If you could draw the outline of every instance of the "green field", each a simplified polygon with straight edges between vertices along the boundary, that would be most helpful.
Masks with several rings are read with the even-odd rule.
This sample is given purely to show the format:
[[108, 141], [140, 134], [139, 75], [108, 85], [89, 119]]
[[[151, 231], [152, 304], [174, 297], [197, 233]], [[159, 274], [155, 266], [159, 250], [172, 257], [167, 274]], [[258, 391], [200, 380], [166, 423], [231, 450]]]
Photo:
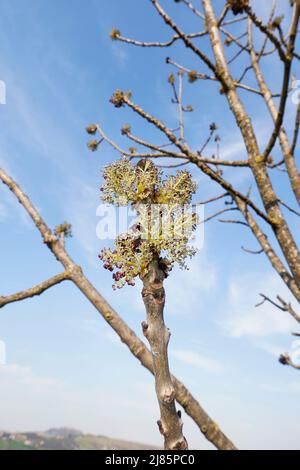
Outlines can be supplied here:
[[0, 440], [0, 450], [35, 450], [34, 447], [31, 447], [24, 444], [23, 442], [10, 440], [8, 441]]

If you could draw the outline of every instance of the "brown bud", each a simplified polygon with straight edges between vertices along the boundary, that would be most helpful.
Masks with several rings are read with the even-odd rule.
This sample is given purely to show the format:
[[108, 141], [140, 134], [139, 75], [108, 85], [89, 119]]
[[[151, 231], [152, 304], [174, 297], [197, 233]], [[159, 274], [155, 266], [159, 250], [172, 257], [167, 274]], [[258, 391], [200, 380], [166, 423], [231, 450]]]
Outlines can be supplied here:
[[97, 125], [93, 124], [90, 124], [90, 125], [86, 127], [86, 132], [89, 134], [94, 135], [97, 131]]

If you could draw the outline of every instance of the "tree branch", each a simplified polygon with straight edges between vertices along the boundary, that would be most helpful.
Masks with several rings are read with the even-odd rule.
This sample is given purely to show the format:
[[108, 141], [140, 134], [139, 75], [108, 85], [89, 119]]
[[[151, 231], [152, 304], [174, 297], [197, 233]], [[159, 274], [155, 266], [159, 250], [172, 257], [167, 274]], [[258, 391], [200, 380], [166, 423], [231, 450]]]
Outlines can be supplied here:
[[296, 32], [298, 27], [299, 21], [300, 8], [296, 5], [294, 8], [293, 22], [291, 27], [290, 38], [287, 50], [287, 59], [284, 66], [284, 72], [282, 88], [279, 106], [274, 130], [263, 156], [266, 162], [268, 157], [272, 151], [274, 147], [280, 132], [283, 122], [286, 107], [289, 88], [290, 79], [292, 64], [293, 54], [295, 46]]
[[156, 386], [156, 392], [160, 409], [161, 417], [158, 423], [161, 434], [164, 436], [165, 443], [164, 448], [167, 450], [184, 450], [188, 448], [187, 442], [182, 433], [182, 422], [176, 410], [175, 401], [175, 391], [169, 368], [168, 353], [168, 346], [170, 335], [170, 331], [165, 327], [164, 319], [165, 291], [163, 285], [165, 277], [165, 272], [159, 267], [159, 258], [150, 263], [148, 274], [142, 278], [144, 287], [142, 293], [143, 300], [147, 311], [147, 321], [142, 324], [144, 336], [148, 339], [151, 348]]
[[174, 22], [161, 6], [157, 0], [151, 0], [152, 3], [161, 17], [162, 17], [166, 24], [170, 26], [178, 35], [181, 38], [185, 45], [193, 51], [208, 67], [211, 70], [218, 76], [218, 73], [215, 66], [206, 55], [191, 42], [189, 38], [183, 32]]
[[[157, 47], [158, 48], [166, 48], [172, 46], [176, 41], [180, 39], [180, 35], [174, 35], [169, 41], [161, 42], [146, 42], [140, 41], [122, 36], [123, 35], [119, 34], [113, 39], [125, 43], [136, 46], [141, 47], [147, 48], [148, 47], [153, 48]], [[189, 39], [193, 39], [203, 37], [207, 35], [209, 33], [206, 31], [201, 31], [203, 32], [192, 33], [187, 35]]]
[[[255, 73], [258, 84], [263, 95], [267, 106], [275, 124], [278, 122], [278, 112], [275, 104], [272, 98], [272, 94], [267, 85], [261, 69], [259, 65], [258, 58], [253, 48], [253, 42], [252, 23], [249, 19], [248, 31], [250, 50], [250, 54], [253, 68]], [[279, 140], [288, 174], [292, 189], [299, 204], [300, 204], [300, 176], [295, 161], [292, 149], [289, 142], [285, 129], [280, 129], [279, 136]]]
[[255, 306], [258, 307], [262, 305], [266, 302], [270, 303], [277, 308], [284, 312], [288, 312], [299, 324], [300, 322], [300, 317], [293, 308], [291, 304], [292, 303], [288, 303], [285, 301], [279, 296], [277, 296], [277, 300], [279, 301], [279, 304], [275, 302], [264, 294], [260, 294], [263, 300], [258, 304]]
[[20, 301], [40, 295], [47, 290], [56, 285], [66, 280], [70, 280], [70, 277], [67, 271], [66, 271], [53, 277], [41, 283], [36, 286], [6, 297], [0, 296], [0, 309], [8, 304]]
[[[220, 80], [214, 76], [210, 76], [206, 74], [200, 73], [196, 71], [192, 71], [192, 70], [182, 66], [178, 64], [168, 57], [167, 59], [167, 63], [172, 65], [178, 69], [183, 71], [189, 74], [193, 73], [194, 74], [196, 79], [203, 80], [208, 80], [217, 82]], [[248, 85], [244, 84], [239, 81], [235, 81], [235, 86], [246, 91], [263, 96], [260, 90], [254, 88]], [[273, 95], [275, 97], [279, 95]]]
[[[4, 170], [0, 168], [0, 178], [5, 185], [12, 191], [33, 221], [40, 233], [43, 239], [56, 258], [65, 268], [68, 272], [72, 281], [102, 316], [107, 323], [111, 326], [118, 335], [123, 343], [127, 345], [132, 354], [141, 362], [141, 364], [153, 374], [154, 373], [152, 357], [151, 354], [144, 344], [95, 288], [86, 277], [80, 267], [76, 265], [65, 249], [55, 237], [27, 196], [23, 192], [20, 187]], [[172, 378], [175, 389], [175, 397], [177, 401], [185, 410], [188, 415], [193, 419], [207, 439], [215, 445], [215, 447], [221, 450], [236, 450], [234, 444], [224, 435], [220, 429], [216, 428], [215, 422], [210, 418], [197, 401], [182, 383], [173, 376]]]
[[[252, 202], [249, 198], [233, 188], [233, 186], [221, 177], [220, 174], [211, 169], [199, 155], [191, 150], [186, 143], [181, 143], [171, 131], [160, 121], [145, 111], [139, 106], [132, 102], [125, 94], [120, 92], [122, 96], [122, 105], [126, 104], [135, 112], [141, 116], [165, 134], [171, 142], [175, 145], [189, 158], [190, 162], [195, 164], [202, 172], [218, 183], [229, 193], [234, 197], [237, 197], [243, 201], [252, 208], [255, 212], [269, 224], [272, 225], [273, 223], [271, 219]], [[115, 96], [110, 100], [115, 106], [118, 102]], [[215, 164], [218, 161], [213, 159], [211, 163]], [[246, 166], [244, 161], [242, 166]]]
[[[300, 104], [299, 102], [297, 109], [295, 126], [294, 131], [293, 140], [291, 149], [291, 153], [294, 157], [295, 156], [295, 152], [298, 140], [299, 131], [300, 121]], [[300, 202], [299, 203], [300, 205]]]
[[287, 59], [284, 49], [282, 47], [280, 40], [270, 31], [269, 27], [262, 22], [262, 20], [257, 17], [250, 6], [246, 7], [245, 6], [245, 10], [248, 15], [256, 26], [263, 34], [265, 34], [275, 47], [282, 61], [286, 63]]
[[300, 288], [300, 252], [279, 205], [277, 196], [275, 192], [267, 170], [265, 160], [261, 154], [252, 122], [237, 92], [225, 57], [215, 13], [210, 0], [202, 0], [206, 17], [206, 21], [210, 34], [211, 43], [215, 57], [218, 71], [222, 78], [222, 83], [225, 83], [225, 93], [230, 107], [233, 113], [244, 140], [248, 153], [254, 178], [266, 211], [271, 220], [275, 222], [272, 226], [273, 231], [278, 241], [297, 284]]

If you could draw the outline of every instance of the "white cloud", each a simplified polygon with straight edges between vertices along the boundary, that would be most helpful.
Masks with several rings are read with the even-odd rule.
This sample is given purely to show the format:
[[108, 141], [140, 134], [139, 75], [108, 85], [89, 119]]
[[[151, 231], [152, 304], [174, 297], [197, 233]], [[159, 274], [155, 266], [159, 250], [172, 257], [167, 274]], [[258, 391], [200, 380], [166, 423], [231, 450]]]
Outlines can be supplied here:
[[[32, 229], [33, 225], [27, 213], [21, 205], [17, 203], [15, 196], [11, 193], [5, 185], [0, 185], [0, 199], [1, 197], [0, 206], [0, 222], [5, 222], [9, 219], [21, 223], [23, 227], [26, 227]], [[18, 179], [13, 176], [13, 173], [9, 172], [10, 176], [11, 176], [15, 179]]]
[[255, 385], [260, 388], [265, 392], [281, 394], [283, 393], [288, 394], [292, 393], [299, 394], [300, 390], [300, 381], [295, 381], [297, 382], [287, 382], [281, 383], [277, 382], [273, 383], [268, 383], [260, 382]]
[[[85, 251], [89, 261], [94, 266], [98, 265], [97, 260], [97, 255], [99, 251], [99, 241], [96, 235], [96, 225], [97, 221], [96, 214], [96, 207], [99, 200], [97, 188], [87, 184], [83, 184], [74, 177], [71, 184], [68, 187], [68, 194], [65, 201], [65, 205], [68, 216], [72, 222], [74, 235], [76, 239]], [[70, 193], [69, 188], [73, 191]]]
[[45, 390], [49, 390], [50, 387], [56, 387], [62, 385], [62, 382], [55, 379], [44, 377], [38, 376], [34, 373], [30, 367], [26, 367], [15, 364], [6, 365], [0, 366], [0, 372], [1, 390], [13, 382], [17, 386], [25, 386], [30, 387], [33, 391], [38, 392]]
[[257, 346], [261, 348], [262, 350], [266, 352], [270, 355], [276, 358], [278, 358], [284, 351], [284, 346], [281, 346], [264, 341], [257, 343]]
[[173, 357], [183, 362], [188, 365], [195, 367], [214, 373], [219, 373], [224, 371], [224, 367], [221, 363], [214, 359], [203, 356], [198, 353], [193, 351], [175, 350], [171, 350], [170, 353]]
[[111, 45], [112, 51], [117, 60], [120, 67], [123, 68], [125, 67], [128, 57], [128, 54], [125, 48], [120, 45], [120, 43], [116, 44], [112, 43]]
[[[161, 443], [161, 441], [157, 428], [154, 424], [157, 408], [154, 391], [151, 399], [145, 400], [141, 388], [137, 388], [136, 384], [128, 385], [131, 393], [125, 395], [118, 389], [112, 391], [105, 383], [92, 389], [83, 385], [74, 389], [73, 384], [63, 382], [54, 378], [45, 377], [37, 374], [29, 367], [14, 364], [0, 367], [0, 403], [1, 429], [7, 430], [30, 431], [41, 431], [53, 427], [67, 426], [72, 427], [96, 434], [103, 434], [136, 441]], [[150, 387], [148, 394], [150, 398]]]
[[175, 268], [174, 272], [166, 282], [167, 301], [166, 308], [169, 314], [182, 314], [186, 315], [190, 313], [200, 312], [201, 294], [207, 293], [213, 290], [217, 282], [217, 271], [216, 266], [212, 261], [208, 261], [205, 251], [203, 249], [194, 259], [188, 262], [189, 269], [188, 271]]
[[[205, 296], [209, 294], [215, 287], [217, 283], [217, 269], [215, 264], [212, 260], [208, 260], [205, 250], [201, 250], [193, 259], [187, 261], [189, 269], [185, 270], [175, 267], [170, 276], [165, 282], [166, 296], [166, 305], [165, 309], [168, 315], [181, 315], [190, 316], [196, 314], [198, 315], [201, 310], [201, 306], [206, 300]], [[144, 305], [140, 294], [136, 288], [137, 293], [135, 297], [135, 307], [138, 312], [144, 312]]]
[[[231, 280], [227, 299], [222, 307], [222, 317], [217, 321], [227, 335], [237, 338], [245, 337], [252, 338], [266, 337], [278, 334], [289, 334], [295, 326], [294, 320], [285, 312], [284, 313], [267, 302], [260, 307], [254, 307], [258, 302], [260, 292], [275, 300], [277, 295], [281, 295], [285, 299], [289, 300], [290, 296], [286, 289], [274, 273], [268, 273], [256, 272], [258, 273], [242, 274], [237, 278]], [[227, 314], [224, 318], [224, 310]]]

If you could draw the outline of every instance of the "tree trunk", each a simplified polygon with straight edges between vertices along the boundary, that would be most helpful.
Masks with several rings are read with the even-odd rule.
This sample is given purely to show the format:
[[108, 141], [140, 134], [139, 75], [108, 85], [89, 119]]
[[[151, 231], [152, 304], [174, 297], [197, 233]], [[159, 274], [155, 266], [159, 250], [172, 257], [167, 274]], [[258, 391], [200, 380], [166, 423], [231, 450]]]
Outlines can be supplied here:
[[164, 437], [164, 446], [166, 450], [184, 450], [188, 448], [187, 442], [182, 433], [182, 428], [181, 413], [176, 411], [175, 400], [175, 389], [172, 380], [169, 368], [168, 355], [168, 345], [170, 337], [170, 332], [166, 327], [164, 321], [165, 292], [163, 284], [166, 275], [160, 265], [159, 259], [157, 256], [150, 265], [147, 275], [142, 278], [143, 284], [142, 296], [146, 308], [147, 316], [147, 321], [142, 322], [143, 332], [150, 344], [153, 361], [156, 390], [161, 416], [158, 425], [161, 433]]

